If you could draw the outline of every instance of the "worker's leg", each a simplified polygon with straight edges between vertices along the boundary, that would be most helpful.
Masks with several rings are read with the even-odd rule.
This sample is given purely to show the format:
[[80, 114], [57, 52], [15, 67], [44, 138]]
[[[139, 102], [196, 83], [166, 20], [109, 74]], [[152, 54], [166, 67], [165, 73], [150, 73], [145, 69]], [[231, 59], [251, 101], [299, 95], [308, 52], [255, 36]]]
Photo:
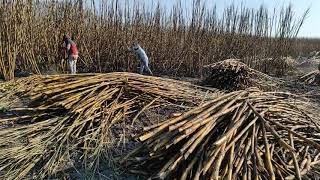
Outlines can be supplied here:
[[73, 62], [74, 60], [73, 65], [73, 73], [76, 74], [77, 72], [76, 63], [77, 65], [77, 58], [79, 57], [74, 57], [74, 58]]
[[72, 57], [73, 56], [69, 56], [68, 60], [70, 73], [73, 74], [73, 65], [74, 61]]
[[146, 70], [147, 70], [150, 75], [154, 75], [153, 74], [151, 70], [148, 65], [145, 65]]
[[140, 74], [143, 74], [144, 67], [145, 67], [144, 63], [141, 62], [140, 65]]
[[144, 66], [150, 75], [154, 75], [153, 74], [150, 68], [149, 67], [148, 63], [148, 59], [147, 59], [143, 61]]

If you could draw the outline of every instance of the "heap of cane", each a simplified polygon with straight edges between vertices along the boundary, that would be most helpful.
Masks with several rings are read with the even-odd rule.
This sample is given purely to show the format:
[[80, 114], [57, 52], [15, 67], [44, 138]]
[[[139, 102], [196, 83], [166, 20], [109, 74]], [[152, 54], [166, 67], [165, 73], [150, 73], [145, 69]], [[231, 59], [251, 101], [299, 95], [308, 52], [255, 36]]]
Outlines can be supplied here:
[[204, 66], [208, 74], [201, 84], [203, 85], [212, 87], [220, 89], [233, 91], [234, 90], [239, 90], [254, 86], [258, 87], [265, 90], [269, 90], [281, 84], [281, 81], [265, 74], [248, 67], [248, 66], [240, 61], [240, 59], [229, 59], [222, 61], [212, 64]]
[[[134, 129], [139, 116], [145, 109], [172, 104], [184, 107], [192, 107], [205, 100], [205, 96], [209, 94], [204, 91], [198, 91], [196, 87], [187, 83], [166, 79], [145, 76], [129, 73], [111, 73], [106, 74], [61, 75], [49, 76], [37, 76], [19, 80], [19, 84], [13, 82], [12, 86], [16, 86], [14, 96], [20, 97], [24, 102], [18, 107], [1, 107], [6, 113], [0, 114], [0, 179], [28, 178], [44, 178], [52, 176], [61, 171], [62, 167], [71, 166], [69, 162], [75, 162], [74, 159], [81, 159], [86, 169], [95, 170], [99, 165], [99, 161], [110, 158], [110, 154], [104, 154], [122, 139], [128, 137], [115, 137], [119, 135], [112, 127], [125, 122], [128, 129]], [[8, 95], [1, 98], [10, 99]]]
[[[144, 174], [151, 177], [191, 179], [206, 178], [225, 178], [256, 177], [262, 179], [289, 178], [308, 176], [312, 174], [319, 173], [317, 169], [320, 146], [319, 141], [319, 118], [312, 106], [302, 101], [296, 95], [279, 92], [263, 92], [255, 88], [227, 93], [222, 93], [174, 80], [128, 73], [110, 73], [106, 74], [95, 74], [34, 76], [0, 85], [1, 92], [0, 97], [0, 113], [0, 179], [39, 179], [56, 177], [67, 168], [76, 167], [75, 163], [81, 164], [84, 169], [93, 171], [98, 170], [101, 162], [116, 156], [112, 161], [127, 166], [131, 172]], [[138, 117], [149, 109], [171, 105], [180, 108], [179, 113], [170, 118], [152, 122], [148, 124]], [[130, 135], [137, 137], [136, 148], [120, 153], [113, 153], [119, 143], [123, 141], [134, 141]], [[11, 103], [1, 103], [12, 99]]]
[[132, 172], [149, 172], [151, 177], [163, 179], [239, 179], [243, 178], [248, 179], [292, 179], [296, 177], [300, 179], [308, 173], [320, 175], [320, 171], [314, 166], [320, 164], [319, 116], [306, 111], [306, 105], [298, 100], [291, 99], [286, 93], [274, 93], [262, 92], [256, 89], [249, 89], [229, 93], [209, 101], [179, 116], [165, 121], [149, 128], [145, 128], [145, 132], [137, 138], [143, 144], [123, 158], [123, 163], [132, 168]]
[[311, 85], [320, 85], [320, 70], [315, 70], [317, 71], [313, 71], [304, 75], [299, 78], [299, 82], [300, 81], [306, 84]]

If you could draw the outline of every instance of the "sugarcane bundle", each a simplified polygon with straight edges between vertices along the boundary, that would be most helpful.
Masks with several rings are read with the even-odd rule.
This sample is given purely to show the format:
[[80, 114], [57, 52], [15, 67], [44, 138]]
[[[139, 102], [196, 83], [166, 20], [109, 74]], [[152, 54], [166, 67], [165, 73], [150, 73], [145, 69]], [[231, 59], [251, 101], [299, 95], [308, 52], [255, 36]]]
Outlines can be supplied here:
[[212, 87], [225, 90], [230, 90], [230, 91], [243, 89], [254, 86], [267, 90], [271, 89], [271, 88], [275, 87], [281, 83], [281, 81], [248, 67], [248, 66], [240, 61], [240, 59], [226, 59], [228, 60], [221, 61], [213, 64], [207, 65], [204, 67], [208, 73], [207, 77], [201, 82], [201, 85], [209, 86]]
[[306, 110], [310, 108], [304, 102], [293, 99], [286, 93], [262, 92], [256, 89], [249, 89], [229, 93], [206, 102], [180, 116], [169, 119], [155, 126], [148, 128], [137, 138], [143, 144], [122, 158], [122, 163], [127, 165], [133, 172], [148, 174], [151, 178], [170, 179], [284, 179], [300, 178], [310, 173], [320, 173], [315, 167], [320, 163], [319, 116]]
[[31, 77], [27, 77], [19, 79], [15, 81], [12, 80], [12, 81], [0, 83], [0, 110], [4, 108], [5, 109], [6, 109], [11, 106], [17, 106], [21, 105], [21, 104], [23, 100], [22, 100], [19, 92], [24, 92], [33, 88], [35, 84], [33, 83], [38, 82], [38, 81], [40, 77], [38, 76], [33, 76]]
[[0, 114], [0, 179], [20, 179], [24, 178], [41, 179], [50, 177], [63, 170], [63, 167], [73, 167], [72, 163], [80, 163], [87, 170], [95, 171], [99, 166], [100, 161], [112, 158], [112, 148], [128, 141], [131, 129], [140, 129], [134, 126], [139, 123], [138, 116], [142, 114], [145, 110], [161, 106], [174, 105], [185, 108], [192, 107], [206, 101], [206, 97], [212, 97], [214, 93], [202, 90], [188, 83], [155, 77], [151, 77], [130, 73], [110, 73], [106, 74], [55, 75], [49, 76], [38, 76], [20, 80], [19, 89], [15, 89], [13, 94], [25, 100], [21, 106], [7, 108], [6, 113]]
[[313, 71], [304, 75], [299, 78], [300, 81], [306, 84], [311, 85], [320, 85], [320, 71], [318, 70], [314, 71]]

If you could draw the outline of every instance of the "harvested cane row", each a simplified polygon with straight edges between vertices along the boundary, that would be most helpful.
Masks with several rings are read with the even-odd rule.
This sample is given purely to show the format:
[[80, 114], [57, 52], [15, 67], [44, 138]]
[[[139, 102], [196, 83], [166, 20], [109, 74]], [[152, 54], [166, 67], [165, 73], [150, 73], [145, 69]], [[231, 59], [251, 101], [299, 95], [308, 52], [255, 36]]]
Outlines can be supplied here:
[[130, 133], [125, 130], [138, 129], [138, 116], [147, 109], [164, 106], [172, 104], [184, 108], [192, 107], [206, 100], [205, 96], [210, 97], [215, 96], [211, 93], [207, 93], [187, 83], [172, 80], [129, 73], [111, 73], [107, 74], [93, 74], [71, 75], [37, 76], [19, 80], [19, 84], [12, 95], [19, 97], [24, 101], [20, 107], [1, 107], [6, 109], [6, 113], [0, 113], [0, 179], [21, 179], [25, 178], [36, 179], [41, 179], [54, 176], [67, 167], [73, 168], [77, 163], [82, 164], [85, 169], [89, 171], [97, 170], [101, 161], [112, 159], [112, 148], [122, 143], [125, 144]]
[[249, 89], [229, 93], [208, 101], [178, 117], [174, 117], [156, 125], [148, 128], [137, 138], [143, 144], [123, 158], [122, 163], [127, 165], [133, 172], [146, 174], [152, 178], [169, 179], [270, 179], [300, 179], [311, 174], [320, 175], [320, 171], [316, 167], [320, 162], [320, 139], [319, 118], [316, 113], [308, 112], [305, 104], [284, 93], [274, 93], [262, 92], [256, 89]]
[[275, 87], [282, 83], [278, 80], [265, 74], [250, 68], [245, 64], [238, 59], [228, 59], [223, 61], [212, 64], [205, 66], [206, 70], [208, 73], [207, 77], [200, 83], [203, 85], [208, 86], [224, 90], [234, 91], [235, 90], [242, 90], [251, 87], [255, 86], [261, 88], [265, 90], [270, 90]]

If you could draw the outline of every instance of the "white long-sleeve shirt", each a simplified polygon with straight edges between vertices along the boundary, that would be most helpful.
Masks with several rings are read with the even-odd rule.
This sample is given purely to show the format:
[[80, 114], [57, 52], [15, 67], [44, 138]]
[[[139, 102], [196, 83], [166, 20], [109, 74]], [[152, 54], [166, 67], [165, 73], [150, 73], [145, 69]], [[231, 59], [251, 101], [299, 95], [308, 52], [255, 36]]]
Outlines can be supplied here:
[[133, 51], [136, 55], [140, 62], [142, 62], [144, 64], [148, 65], [149, 62], [148, 57], [143, 49], [138, 45], [137, 45], [134, 47], [129, 48], [129, 51]]

